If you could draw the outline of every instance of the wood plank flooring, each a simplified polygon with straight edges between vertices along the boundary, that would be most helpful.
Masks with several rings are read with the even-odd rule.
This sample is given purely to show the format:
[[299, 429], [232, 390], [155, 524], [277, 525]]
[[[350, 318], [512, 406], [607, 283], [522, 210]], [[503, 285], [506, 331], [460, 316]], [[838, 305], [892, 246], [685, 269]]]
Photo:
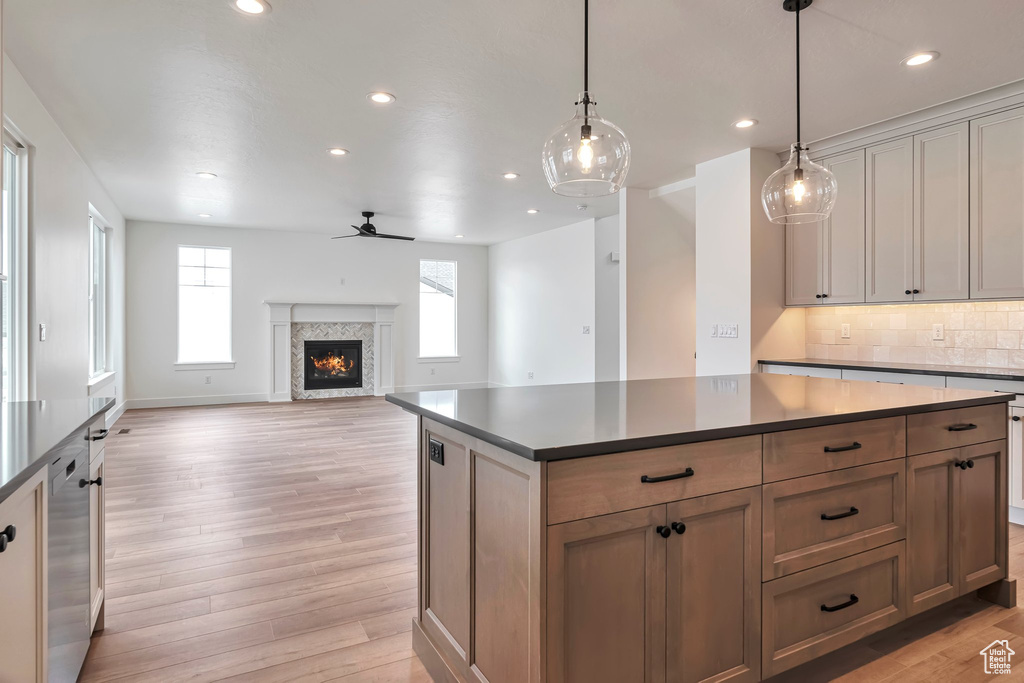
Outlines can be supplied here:
[[[410, 624], [416, 605], [415, 418], [378, 398], [324, 401], [130, 411], [119, 420], [106, 446], [107, 531], [108, 535], [106, 631], [94, 638], [81, 681], [330, 681], [390, 683], [430, 681], [411, 649]], [[978, 651], [993, 640], [1006, 639], [1018, 654], [1014, 675], [1003, 680], [1024, 680], [1024, 607], [1006, 610], [968, 596], [773, 679], [777, 683], [842, 680], [852, 682], [987, 681]], [[1011, 576], [1024, 567], [1024, 527], [1011, 526]]]

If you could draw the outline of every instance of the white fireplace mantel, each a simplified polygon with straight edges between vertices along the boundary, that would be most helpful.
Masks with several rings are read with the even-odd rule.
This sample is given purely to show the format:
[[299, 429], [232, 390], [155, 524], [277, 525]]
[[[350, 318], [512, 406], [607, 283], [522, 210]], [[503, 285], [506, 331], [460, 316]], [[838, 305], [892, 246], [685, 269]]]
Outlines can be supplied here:
[[267, 301], [262, 302], [270, 308], [271, 371], [268, 400], [272, 402], [291, 401], [291, 323], [372, 323], [374, 327], [374, 394], [380, 396], [394, 391], [394, 324], [396, 303], [316, 302]]

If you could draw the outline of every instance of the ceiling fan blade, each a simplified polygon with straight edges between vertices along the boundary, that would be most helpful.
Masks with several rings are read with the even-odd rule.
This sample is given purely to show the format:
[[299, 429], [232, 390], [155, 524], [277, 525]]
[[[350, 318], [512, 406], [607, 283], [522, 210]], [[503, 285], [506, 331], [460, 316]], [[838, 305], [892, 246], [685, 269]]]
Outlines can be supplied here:
[[411, 237], [378, 233], [374, 236], [378, 238], [410, 241], [414, 241], [415, 238]]
[[352, 234], [354, 235], [349, 235], [332, 237], [331, 239], [341, 239], [353, 237], [359, 237], [363, 235], [357, 234]]

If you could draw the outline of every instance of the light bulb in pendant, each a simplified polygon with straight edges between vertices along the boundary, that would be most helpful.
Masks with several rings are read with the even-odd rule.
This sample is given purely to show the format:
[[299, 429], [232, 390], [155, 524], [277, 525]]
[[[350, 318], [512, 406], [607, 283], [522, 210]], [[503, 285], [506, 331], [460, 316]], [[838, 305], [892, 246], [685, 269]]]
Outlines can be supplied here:
[[577, 157], [581, 165], [581, 171], [584, 173], [590, 173], [592, 167], [594, 152], [591, 139], [588, 136], [581, 139], [580, 145], [577, 153]]
[[804, 184], [802, 180], [798, 180], [794, 182], [792, 190], [794, 200], [796, 203], [800, 203], [805, 195], [806, 191]]

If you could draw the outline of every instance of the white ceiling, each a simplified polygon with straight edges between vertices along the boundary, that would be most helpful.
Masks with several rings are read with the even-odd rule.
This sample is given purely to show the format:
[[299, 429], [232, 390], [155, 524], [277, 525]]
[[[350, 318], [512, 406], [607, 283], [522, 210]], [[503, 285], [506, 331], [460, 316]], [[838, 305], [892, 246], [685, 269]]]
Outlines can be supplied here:
[[[438, 240], [465, 233], [467, 242], [490, 243], [617, 211], [616, 197], [593, 201], [587, 214], [578, 213], [575, 200], [553, 196], [543, 179], [539, 158], [544, 138], [570, 114], [581, 85], [582, 0], [446, 0], [439, 2], [384, 0], [273, 0], [273, 13], [255, 18], [233, 11], [226, 0], [5, 0], [5, 49], [128, 218], [198, 223], [197, 213], [210, 213], [214, 224], [343, 234], [363, 210], [376, 210], [378, 230]], [[622, 126], [634, 146], [629, 186], [654, 187], [692, 175], [695, 163], [749, 146], [784, 149], [793, 139], [793, 15], [782, 11], [780, 0], [593, 0], [591, 85], [603, 115]], [[818, 139], [1024, 77], [1024, 3], [1019, 0], [819, 0], [803, 15], [805, 140]], [[941, 59], [916, 71], [899, 66], [900, 59], [917, 50], [939, 50]], [[373, 90], [393, 91], [399, 100], [388, 107], [372, 106], [364, 97]], [[749, 115], [761, 123], [748, 131], [733, 130], [730, 122]], [[348, 157], [333, 158], [324, 151], [335, 145], [352, 150]], [[219, 175], [205, 182], [193, 174], [206, 169]], [[500, 176], [508, 169], [523, 174], [511, 183]]]

